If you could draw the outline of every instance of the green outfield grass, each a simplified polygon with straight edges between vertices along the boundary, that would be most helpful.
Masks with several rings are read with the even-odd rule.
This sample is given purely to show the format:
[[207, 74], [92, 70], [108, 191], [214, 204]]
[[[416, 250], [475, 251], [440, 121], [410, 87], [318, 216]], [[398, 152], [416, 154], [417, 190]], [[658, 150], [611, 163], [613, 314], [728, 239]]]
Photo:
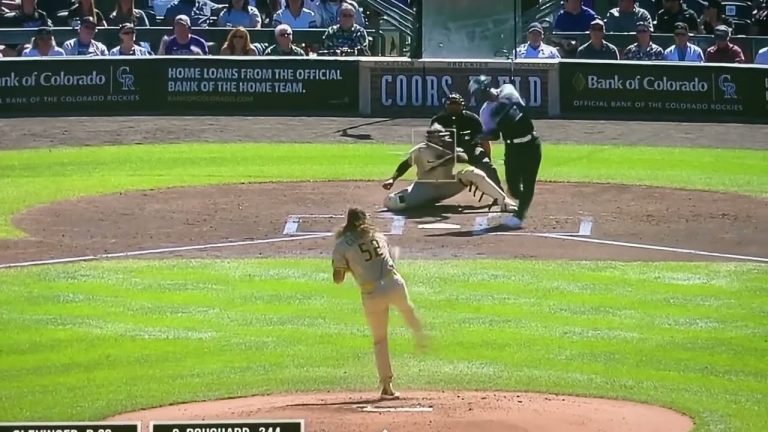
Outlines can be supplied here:
[[[329, 265], [325, 259], [266, 260], [118, 261], [0, 271], [0, 353], [0, 420], [97, 420], [115, 413], [171, 403], [274, 392], [349, 389], [376, 392], [376, 378], [369, 337], [355, 286], [349, 281], [340, 287], [330, 283]], [[391, 349], [398, 384], [401, 389], [488, 389], [531, 390], [628, 399], [672, 407], [695, 417], [698, 431], [763, 432], [768, 421], [768, 274], [765, 266], [741, 264], [656, 264], [498, 261], [436, 262], [406, 260], [400, 268], [409, 283], [412, 297], [432, 337], [431, 350], [417, 355], [400, 317], [394, 314]]]
[[[72, 147], [45, 149], [0, 151], [0, 238], [17, 237], [22, 235], [10, 222], [13, 215], [29, 207], [61, 199], [127, 190], [224, 183], [335, 179], [382, 180], [391, 174], [397, 164], [409, 147], [400, 145], [329, 145], [307, 144], [288, 145], [218, 144], [175, 144], [101, 147]], [[729, 191], [760, 196], [768, 196], [768, 152], [756, 150], [729, 150], [682, 148], [546, 145], [540, 178], [544, 180], [618, 183]], [[498, 165], [502, 165], [503, 147], [495, 146], [495, 155]]]

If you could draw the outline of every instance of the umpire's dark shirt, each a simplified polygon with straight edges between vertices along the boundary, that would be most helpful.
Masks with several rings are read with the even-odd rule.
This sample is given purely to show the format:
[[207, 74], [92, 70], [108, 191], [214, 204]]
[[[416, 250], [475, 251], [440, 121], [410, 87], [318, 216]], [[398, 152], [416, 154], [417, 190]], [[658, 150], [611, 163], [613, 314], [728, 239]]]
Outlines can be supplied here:
[[469, 154], [474, 141], [482, 132], [482, 123], [479, 117], [475, 114], [469, 111], [464, 110], [460, 115], [453, 116], [446, 111], [433, 117], [430, 124], [437, 123], [447, 129], [455, 129], [457, 134], [457, 146], [463, 148]]

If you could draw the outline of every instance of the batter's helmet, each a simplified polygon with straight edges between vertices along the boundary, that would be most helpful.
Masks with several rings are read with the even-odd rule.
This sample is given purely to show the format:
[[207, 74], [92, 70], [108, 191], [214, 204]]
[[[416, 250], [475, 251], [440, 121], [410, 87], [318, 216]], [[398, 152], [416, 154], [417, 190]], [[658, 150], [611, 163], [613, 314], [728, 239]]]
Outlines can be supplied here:
[[472, 79], [469, 84], [469, 91], [471, 95], [475, 96], [478, 92], [490, 90], [492, 87], [491, 82], [491, 78], [485, 75], [481, 75]]

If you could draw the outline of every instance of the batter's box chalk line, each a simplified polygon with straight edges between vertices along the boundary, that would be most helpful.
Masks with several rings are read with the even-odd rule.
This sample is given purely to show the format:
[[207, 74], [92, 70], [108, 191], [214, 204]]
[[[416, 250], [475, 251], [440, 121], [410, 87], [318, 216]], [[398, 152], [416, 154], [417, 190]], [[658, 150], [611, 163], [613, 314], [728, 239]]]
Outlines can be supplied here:
[[[301, 231], [301, 222], [313, 219], [345, 219], [344, 215], [327, 215], [300, 214], [296, 215], [291, 215], [287, 216], [282, 234], [289, 236], [297, 235], [301, 236], [308, 235], [332, 235], [333, 231]], [[387, 214], [376, 214], [373, 219], [390, 219], [390, 223], [389, 232], [383, 233], [389, 235], [402, 235], [405, 228], [406, 218], [402, 216]]]
[[501, 225], [505, 219], [511, 216], [509, 213], [488, 213], [487, 215], [479, 216], [475, 218], [473, 234], [478, 235], [488, 234], [489, 235], [515, 235], [532, 236], [544, 234], [563, 236], [575, 236], [588, 237], [592, 235], [592, 231], [594, 224], [594, 218], [586, 216], [580, 217], [578, 232], [533, 232], [529, 231], [511, 232], [499, 232], [485, 233], [490, 228]]

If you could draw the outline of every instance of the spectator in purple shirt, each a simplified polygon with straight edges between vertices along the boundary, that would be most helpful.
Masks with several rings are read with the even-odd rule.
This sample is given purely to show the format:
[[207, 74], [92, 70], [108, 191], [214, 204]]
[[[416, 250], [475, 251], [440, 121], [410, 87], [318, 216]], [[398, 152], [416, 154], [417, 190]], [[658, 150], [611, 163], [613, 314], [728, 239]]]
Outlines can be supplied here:
[[209, 53], [206, 41], [199, 37], [191, 34], [191, 25], [189, 17], [185, 15], [178, 15], [174, 21], [174, 36], [164, 41], [161, 45], [159, 52], [160, 55], [208, 55]]
[[597, 17], [594, 11], [582, 5], [582, 0], [564, 0], [564, 8], [557, 16], [554, 23], [554, 30], [558, 32], [584, 32], [589, 31], [590, 25]]

